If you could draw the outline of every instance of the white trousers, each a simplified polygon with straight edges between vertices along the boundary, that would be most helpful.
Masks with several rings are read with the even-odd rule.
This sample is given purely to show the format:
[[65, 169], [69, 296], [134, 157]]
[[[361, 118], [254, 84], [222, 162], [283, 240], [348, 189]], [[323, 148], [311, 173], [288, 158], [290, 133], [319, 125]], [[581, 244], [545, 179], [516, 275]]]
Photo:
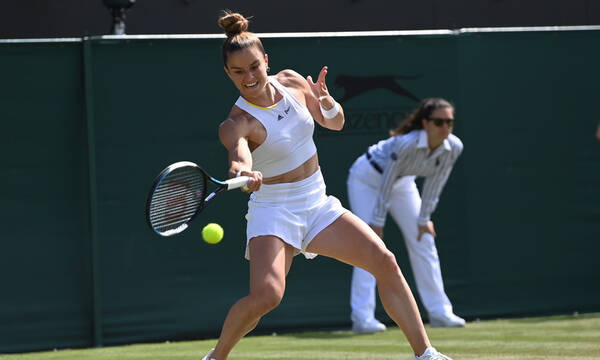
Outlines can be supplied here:
[[[417, 221], [421, 204], [421, 199], [415, 181], [415, 176], [405, 176], [398, 179], [392, 189], [388, 204], [388, 212], [399, 227], [403, 235], [418, 292], [422, 303], [429, 316], [442, 317], [453, 312], [452, 306], [445, 292], [441, 272], [440, 264], [434, 237], [428, 233], [423, 234], [420, 241], [417, 241], [418, 231]], [[372, 166], [364, 155], [357, 159], [351, 168], [347, 182], [349, 203], [352, 212], [369, 224], [376, 202], [381, 176]], [[353, 322], [370, 320], [374, 318], [376, 299], [375, 294], [376, 280], [370, 273], [358, 267], [354, 267], [352, 277], [350, 302], [351, 308], [351, 318]]]

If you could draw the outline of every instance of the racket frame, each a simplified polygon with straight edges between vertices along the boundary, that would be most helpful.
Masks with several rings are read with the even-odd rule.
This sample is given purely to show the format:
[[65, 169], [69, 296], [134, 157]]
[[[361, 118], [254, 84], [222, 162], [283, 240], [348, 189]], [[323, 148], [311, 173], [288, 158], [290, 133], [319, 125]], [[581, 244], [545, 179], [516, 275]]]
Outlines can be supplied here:
[[[146, 200], [146, 221], [149, 227], [157, 234], [161, 236], [166, 237], [178, 234], [186, 230], [189, 225], [206, 206], [218, 195], [222, 192], [238, 188], [244, 188], [251, 177], [245, 176], [241, 176], [223, 181], [217, 179], [211, 176], [201, 167], [195, 163], [190, 161], [179, 161], [168, 166], [160, 172], [153, 182]], [[162, 232], [156, 229], [152, 224], [150, 218], [150, 207], [152, 203], [154, 193], [165, 178], [174, 171], [183, 167], [191, 167], [199, 170], [203, 178], [204, 184], [204, 193], [201, 202], [197, 207], [192, 216], [185, 222], [174, 229], [170, 229], [166, 231]], [[218, 187], [208, 194], [208, 183], [209, 181]]]

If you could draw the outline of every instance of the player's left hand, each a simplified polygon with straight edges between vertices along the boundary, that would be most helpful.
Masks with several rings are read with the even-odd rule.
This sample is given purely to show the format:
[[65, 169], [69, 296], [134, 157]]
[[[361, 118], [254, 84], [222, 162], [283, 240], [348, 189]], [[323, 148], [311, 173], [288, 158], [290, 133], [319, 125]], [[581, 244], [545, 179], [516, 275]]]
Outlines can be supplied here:
[[419, 232], [417, 237], [417, 241], [419, 241], [421, 240], [421, 236], [425, 233], [427, 233], [431, 234], [434, 238], [437, 236], [435, 231], [433, 222], [431, 221], [429, 221], [426, 225], [422, 226], [419, 226]]
[[310, 87], [313, 94], [318, 100], [319, 102], [326, 110], [332, 108], [335, 104], [334, 100], [329, 93], [326, 84], [327, 66], [324, 66], [321, 70], [318, 76], [317, 83], [313, 82], [312, 78], [309, 74], [306, 79]]

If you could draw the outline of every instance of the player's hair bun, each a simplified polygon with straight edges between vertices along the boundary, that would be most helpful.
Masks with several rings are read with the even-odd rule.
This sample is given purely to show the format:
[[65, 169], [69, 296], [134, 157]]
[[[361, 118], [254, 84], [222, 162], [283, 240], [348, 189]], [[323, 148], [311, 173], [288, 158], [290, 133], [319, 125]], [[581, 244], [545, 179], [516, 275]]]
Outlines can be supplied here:
[[223, 28], [227, 37], [230, 38], [240, 34], [244, 32], [248, 29], [248, 25], [249, 21], [242, 15], [238, 13], [234, 13], [226, 11], [225, 10], [225, 14], [219, 19], [218, 24], [221, 28]]

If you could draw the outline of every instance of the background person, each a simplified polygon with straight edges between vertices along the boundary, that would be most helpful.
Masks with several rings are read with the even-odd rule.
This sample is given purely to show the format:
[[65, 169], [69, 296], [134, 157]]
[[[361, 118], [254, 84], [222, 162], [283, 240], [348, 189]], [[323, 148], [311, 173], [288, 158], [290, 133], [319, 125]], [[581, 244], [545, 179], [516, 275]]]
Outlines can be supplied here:
[[257, 325], [261, 317], [280, 304], [285, 290], [286, 277], [295, 255], [302, 252], [308, 259], [320, 254], [367, 269], [373, 273], [379, 282], [379, 293], [387, 312], [403, 331], [417, 359], [449, 359], [431, 347], [412, 294], [392, 254], [377, 235], [360, 219], [342, 207], [337, 199], [326, 195], [315, 146], [312, 138], [315, 121], [328, 129], [340, 130], [344, 123], [343, 109], [329, 94], [325, 84], [326, 66], [321, 71], [315, 84], [310, 77], [305, 79], [292, 70], [285, 70], [268, 77], [268, 58], [258, 37], [247, 31], [248, 21], [238, 13], [226, 13], [218, 22], [228, 36], [223, 45], [224, 69], [241, 94], [228, 117], [219, 127], [219, 138], [228, 151], [230, 177], [245, 175], [252, 177], [246, 190], [252, 193], [248, 204], [246, 257], [249, 261], [250, 273], [249, 294], [236, 302], [231, 308], [226, 318], [217, 344], [203, 360], [225, 360], [237, 342]]
[[[454, 124], [454, 107], [446, 100], [439, 98], [425, 99], [396, 129], [390, 131], [391, 137], [369, 147], [366, 153], [360, 156], [351, 167], [347, 183], [350, 208], [358, 216], [370, 225], [383, 240], [383, 230], [388, 210], [402, 231], [418, 291], [423, 304], [428, 313], [431, 325], [449, 327], [464, 326], [465, 321], [454, 314], [452, 306], [444, 290], [439, 258], [435, 244], [435, 229], [430, 217], [437, 205], [440, 194], [463, 147], [462, 142], [452, 132]], [[376, 280], [370, 273], [358, 267], [353, 268], [350, 303], [353, 329], [356, 333], [370, 333], [386, 330], [385, 326], [375, 318], [375, 294]], [[415, 176], [425, 176], [422, 198], [415, 183]]]

